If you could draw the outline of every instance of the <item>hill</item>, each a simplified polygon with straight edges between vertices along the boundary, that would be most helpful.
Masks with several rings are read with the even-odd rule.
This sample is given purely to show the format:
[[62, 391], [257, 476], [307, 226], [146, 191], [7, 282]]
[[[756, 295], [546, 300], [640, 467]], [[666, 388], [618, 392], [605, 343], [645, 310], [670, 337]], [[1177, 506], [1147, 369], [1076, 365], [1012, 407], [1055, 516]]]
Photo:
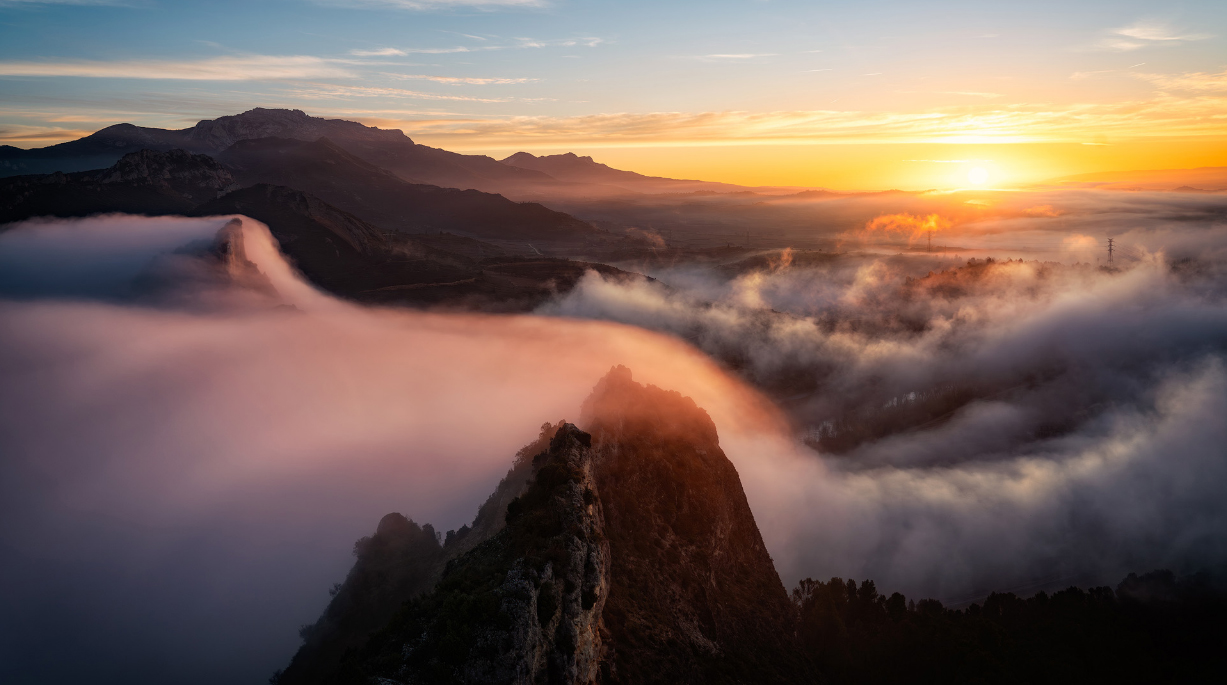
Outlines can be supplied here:
[[215, 157], [234, 173], [239, 186], [263, 183], [292, 187], [313, 194], [338, 207], [386, 229], [410, 233], [459, 232], [482, 238], [509, 240], [565, 240], [580, 241], [600, 233], [589, 224], [536, 203], [518, 203], [496, 194], [411, 183], [348, 152], [329, 138], [321, 138], [311, 142], [282, 138], [258, 138], [238, 141]]

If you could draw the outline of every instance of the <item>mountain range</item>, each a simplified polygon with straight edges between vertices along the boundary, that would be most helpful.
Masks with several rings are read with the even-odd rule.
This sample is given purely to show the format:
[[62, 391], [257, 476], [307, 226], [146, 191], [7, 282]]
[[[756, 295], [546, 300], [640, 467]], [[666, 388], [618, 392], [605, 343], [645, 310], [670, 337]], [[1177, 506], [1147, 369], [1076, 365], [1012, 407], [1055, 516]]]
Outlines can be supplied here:
[[80, 139], [33, 150], [0, 145], [0, 176], [83, 171], [111, 166], [126, 154], [142, 150], [168, 151], [178, 148], [189, 152], [216, 155], [243, 141], [274, 139], [313, 142], [326, 138], [339, 149], [368, 164], [389, 171], [406, 182], [508, 194], [607, 194], [621, 192], [684, 192], [703, 189], [716, 191], [745, 190], [728, 184], [658, 178], [613, 169], [590, 159], [569, 154], [538, 157], [522, 152], [501, 161], [482, 155], [466, 155], [415, 143], [400, 130], [371, 127], [350, 121], [312, 117], [299, 110], [256, 108], [243, 113], [199, 122], [191, 128], [173, 130], [115, 124]]
[[[587, 224], [539, 205], [515, 203], [497, 195], [407, 183], [342, 151], [326, 139], [309, 143], [278, 138], [241, 142], [241, 149], [220, 156], [229, 166], [207, 155], [175, 150], [164, 152], [145, 150], [129, 153], [108, 169], [0, 178], [0, 225], [40, 216], [73, 217], [104, 213], [205, 216], [243, 214], [266, 224], [291, 262], [313, 283], [344, 298], [371, 303], [503, 311], [527, 311], [556, 293], [568, 291], [588, 269], [616, 277], [627, 273], [607, 265], [543, 256], [523, 242], [534, 237], [572, 243], [602, 234]], [[440, 229], [492, 236], [504, 244], [498, 245]]]

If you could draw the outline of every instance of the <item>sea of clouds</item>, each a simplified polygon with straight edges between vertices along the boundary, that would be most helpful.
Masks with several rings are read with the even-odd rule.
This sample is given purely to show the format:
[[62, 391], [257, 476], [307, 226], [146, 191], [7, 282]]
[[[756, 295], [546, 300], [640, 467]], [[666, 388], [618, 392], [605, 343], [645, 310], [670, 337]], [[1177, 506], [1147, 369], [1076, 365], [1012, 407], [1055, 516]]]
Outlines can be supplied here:
[[[245, 256], [264, 277], [262, 284], [217, 267], [213, 240], [231, 218], [157, 219], [118, 216], [19, 225], [0, 236], [0, 681], [259, 682], [286, 663], [298, 643], [297, 626], [314, 621], [351, 562], [350, 546], [394, 510], [444, 531], [465, 524], [542, 422], [576, 418], [583, 398], [611, 365], [626, 364], [638, 379], [689, 394], [713, 416], [786, 587], [805, 576], [873, 578], [880, 589], [959, 602], [995, 589], [1115, 582], [1127, 571], [1209, 568], [1227, 562], [1227, 303], [1223, 268], [1227, 233], [1213, 212], [1188, 221], [1146, 203], [1154, 222], [1118, 232], [1119, 270], [1012, 261], [980, 267], [976, 279], [959, 276], [949, 255], [877, 255], [868, 243], [846, 257], [806, 266], [800, 257], [737, 273], [693, 266], [661, 268], [653, 281], [609, 282], [593, 275], [531, 317], [436, 314], [354, 306], [315, 291], [285, 263], [264, 226], [241, 219]], [[951, 396], [962, 398], [942, 420], [879, 430], [836, 452], [806, 446], [802, 439], [844, 417], [871, 422], [903, 407]], [[1050, 242], [1076, 246], [1094, 231], [1049, 197], [1065, 228]]]

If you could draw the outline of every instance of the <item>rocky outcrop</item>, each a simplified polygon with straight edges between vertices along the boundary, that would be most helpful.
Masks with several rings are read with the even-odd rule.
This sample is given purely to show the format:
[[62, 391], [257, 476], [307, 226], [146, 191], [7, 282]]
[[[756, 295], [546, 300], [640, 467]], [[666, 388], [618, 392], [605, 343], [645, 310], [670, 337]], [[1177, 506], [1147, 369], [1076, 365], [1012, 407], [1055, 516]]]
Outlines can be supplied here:
[[634, 382], [628, 369], [618, 366], [603, 379], [583, 405], [581, 423], [592, 435], [598, 492], [605, 514], [612, 555], [611, 588], [602, 618], [609, 636], [608, 683], [734, 683], [794, 682], [805, 670], [792, 646], [789, 599], [759, 533], [736, 470], [719, 446], [716, 427], [706, 412], [682, 394]]
[[389, 514], [381, 520], [374, 536], [360, 539], [354, 549], [356, 563], [319, 620], [304, 630], [304, 643], [278, 681], [285, 685], [337, 682], [343, 665], [352, 670], [360, 652], [374, 633], [386, 626], [406, 602], [432, 589], [442, 576], [446, 564], [492, 538], [505, 528], [507, 506], [526, 491], [534, 473], [533, 457], [547, 450], [560, 425], [543, 424], [538, 438], [518, 452], [511, 468], [479, 510], [472, 526], [463, 526], [459, 531], [448, 531], [441, 544], [431, 524], [420, 526], [399, 513]]
[[115, 165], [94, 175], [92, 180], [106, 184], [126, 183], [135, 184], [163, 185], [193, 202], [202, 202], [213, 199], [235, 186], [234, 179], [228, 170], [207, 155], [196, 155], [180, 149], [163, 152], [146, 149], [124, 155]]
[[430, 589], [437, 581], [447, 555], [431, 525], [420, 526], [399, 513], [390, 513], [381, 520], [374, 535], [360, 539], [354, 546], [355, 564], [342, 585], [333, 588], [333, 598], [319, 620], [301, 631], [304, 643], [280, 679], [284, 683], [325, 683], [334, 681], [343, 658], [364, 646], [369, 635], [386, 625], [402, 603]]
[[210, 251], [216, 260], [226, 280], [250, 292], [261, 293], [271, 297], [276, 297], [276, 291], [269, 279], [248, 256], [246, 246], [246, 238], [241, 219], [236, 218], [227, 222], [217, 233]]
[[[324, 682], [349, 683], [725, 683], [812, 682], [812, 673], [795, 649], [791, 605], [762, 542], [735, 470], [719, 448], [715, 426], [705, 412], [680, 394], [633, 382], [629, 371], [619, 366], [600, 382], [582, 409], [584, 430], [566, 422], [544, 427], [539, 441], [522, 450], [512, 470], [479, 514], [472, 530], [448, 535], [441, 578], [431, 590], [406, 601], [382, 629], [365, 637], [337, 636], [351, 646], [334, 670], [309, 672], [310, 652], [337, 648], [307, 643], [280, 681], [284, 684]], [[391, 607], [400, 597], [388, 593], [365, 601]], [[492, 525], [496, 513], [506, 525]]]
[[506, 528], [450, 563], [437, 587], [424, 597], [407, 603], [387, 627], [372, 638], [366, 651], [344, 662], [337, 682], [362, 683], [374, 678], [396, 683], [443, 682], [501, 683], [584, 683], [597, 681], [604, 655], [601, 614], [609, 586], [610, 554], [600, 502], [595, 495], [589, 436], [571, 424], [559, 424], [547, 450], [532, 458], [533, 480], [523, 494], [511, 500], [505, 512]]

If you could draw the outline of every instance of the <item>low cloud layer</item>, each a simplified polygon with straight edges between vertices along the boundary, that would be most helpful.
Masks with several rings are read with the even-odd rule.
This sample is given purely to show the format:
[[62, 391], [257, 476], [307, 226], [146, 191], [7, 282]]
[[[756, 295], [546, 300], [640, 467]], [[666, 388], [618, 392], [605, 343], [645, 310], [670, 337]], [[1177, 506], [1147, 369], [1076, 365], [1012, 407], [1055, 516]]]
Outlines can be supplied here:
[[[794, 420], [794, 435], [812, 448], [774, 437], [758, 448], [730, 436], [754, 508], [786, 583], [807, 575], [872, 577], [880, 586], [949, 600], [970, 599], [994, 589], [1112, 582], [1124, 573], [1165, 566], [1187, 571], [1227, 563], [1227, 505], [1217, 495], [1227, 483], [1227, 426], [1220, 417], [1227, 404], [1227, 243], [1220, 197], [1055, 191], [1016, 197], [994, 215], [947, 220], [936, 215], [886, 215], [847, 235], [854, 253], [776, 252], [756, 268], [676, 266], [650, 272], [657, 280], [615, 284], [590, 273], [575, 290], [542, 308], [545, 314], [616, 321], [665, 332], [690, 341], [775, 398]], [[942, 254], [874, 255], [872, 246], [895, 229], [905, 244], [929, 227], [950, 234], [978, 258], [971, 263]], [[1089, 262], [1103, 249], [1108, 229], [1115, 233], [1116, 263], [1110, 270]], [[1064, 262], [1008, 259], [1038, 247]], [[1002, 260], [986, 260], [995, 248], [1004, 253]]]
[[[676, 267], [656, 274], [664, 283], [612, 284], [593, 276], [537, 316], [497, 317], [428, 314], [354, 307], [321, 294], [295, 276], [261, 225], [242, 219], [245, 253], [262, 278], [236, 262], [219, 271], [209, 242], [230, 220], [110, 218], [25, 226], [0, 234], [0, 264], [31, 266], [0, 285], [0, 588], [0, 681], [261, 682], [297, 648], [296, 627], [315, 619], [351, 561], [348, 548], [390, 510], [446, 530], [465, 524], [542, 422], [574, 417], [594, 382], [616, 363], [631, 367], [637, 379], [689, 394], [713, 416], [786, 586], [805, 576], [874, 578], [879, 588], [958, 601], [988, 590], [1116, 581], [1123, 572], [1163, 566], [1184, 570], [1227, 562], [1227, 453], [1227, 321], [1221, 225], [1188, 221], [1119, 238], [1131, 252], [1121, 271], [1012, 261], [955, 270], [937, 257], [852, 257], [815, 262], [814, 254], [776, 255], [762, 269], [729, 273]], [[772, 392], [785, 414], [739, 378]], [[947, 407], [950, 411], [930, 421], [923, 412]]]
[[[73, 259], [38, 261], [38, 277], [0, 286], [0, 553], [0, 680], [7, 682], [261, 682], [286, 663], [298, 643], [297, 626], [314, 620], [352, 561], [348, 550], [391, 510], [445, 530], [467, 524], [523, 445], [532, 442], [542, 422], [577, 418], [579, 404], [611, 365], [627, 363], [639, 379], [688, 392], [729, 425], [761, 421], [771, 410], [703, 356], [673, 339], [615, 324], [508, 317], [442, 316], [356, 308], [318, 293], [292, 275], [261, 226], [245, 219], [246, 252], [276, 289], [275, 297], [201, 287], [211, 272], [206, 242], [228, 219], [175, 220], [112, 218], [19, 227], [0, 234], [0, 260], [9, 263], [73, 251], [60, 240], [70, 230], [112, 266], [90, 273], [90, 283], [106, 283], [106, 293], [90, 297]], [[197, 300], [162, 297], [176, 273], [206, 295]]]

